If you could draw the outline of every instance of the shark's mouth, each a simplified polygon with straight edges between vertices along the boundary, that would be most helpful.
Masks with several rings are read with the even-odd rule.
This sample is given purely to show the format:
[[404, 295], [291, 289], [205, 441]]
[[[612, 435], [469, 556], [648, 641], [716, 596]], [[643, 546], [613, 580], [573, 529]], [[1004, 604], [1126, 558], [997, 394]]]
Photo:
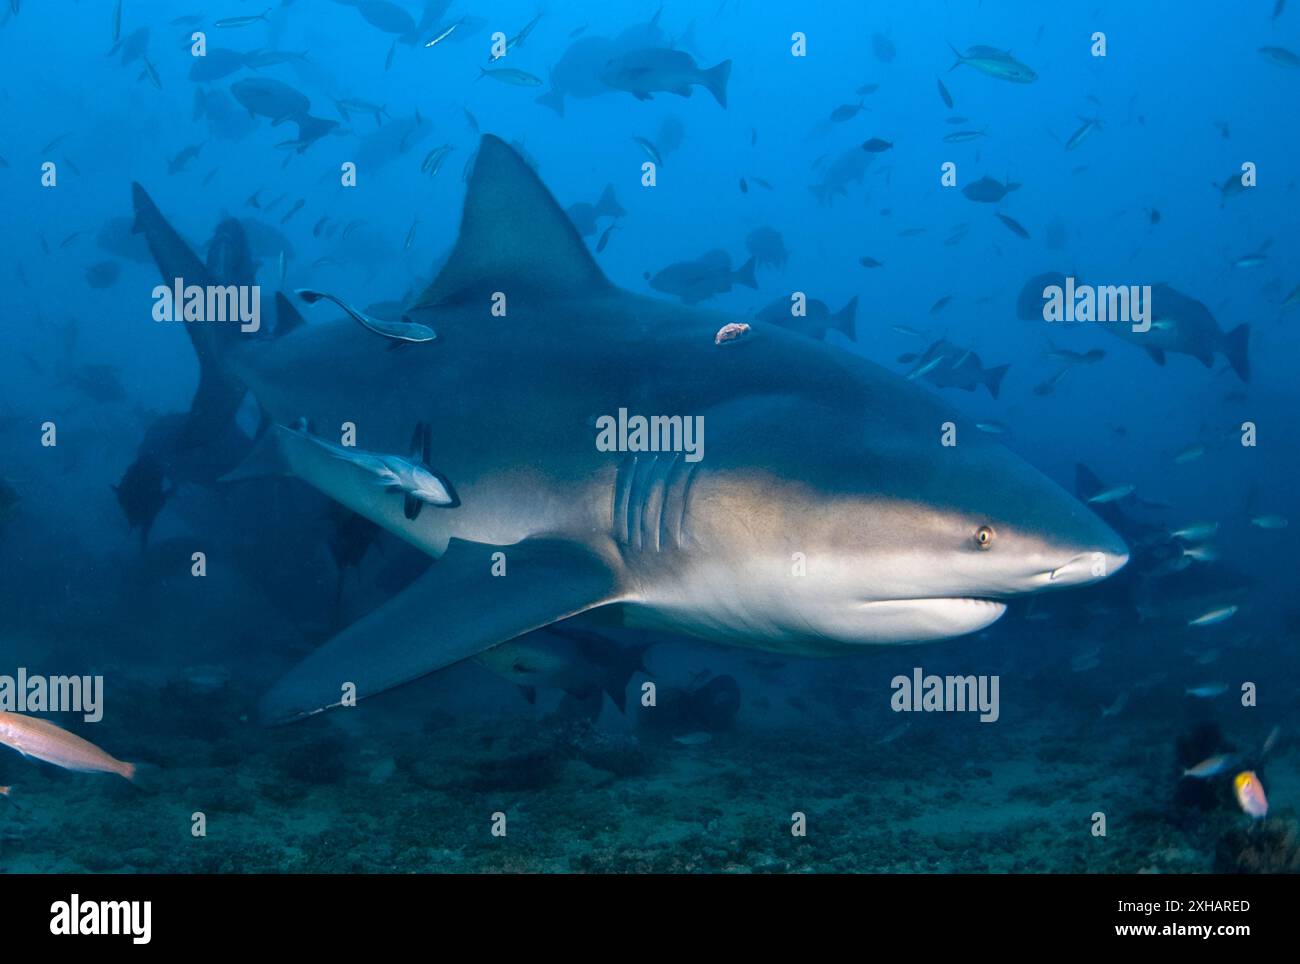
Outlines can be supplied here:
[[861, 605], [859, 615], [867, 618], [865, 629], [867, 642], [888, 643], [923, 642], [963, 635], [983, 629], [1001, 617], [1006, 609], [1006, 604], [996, 600], [972, 597], [935, 597], [923, 598], [868, 601]]

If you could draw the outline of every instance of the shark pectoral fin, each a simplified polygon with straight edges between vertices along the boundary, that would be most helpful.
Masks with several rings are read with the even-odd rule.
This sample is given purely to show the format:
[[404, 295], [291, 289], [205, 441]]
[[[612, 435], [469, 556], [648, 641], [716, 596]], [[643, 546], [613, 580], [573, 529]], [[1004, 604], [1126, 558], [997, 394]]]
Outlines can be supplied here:
[[405, 518], [412, 521], [417, 519], [424, 504], [423, 501], [414, 495], [407, 493], [404, 498], [404, 514]]
[[[213, 439], [233, 421], [245, 394], [245, 387], [226, 368], [222, 357], [235, 349], [240, 338], [239, 325], [186, 324], [185, 329], [191, 340], [199, 365], [199, 381], [182, 433], [181, 443], [186, 447], [200, 445]], [[216, 278], [166, 219], [140, 184], [132, 183], [134, 217], [132, 233], [142, 233], [162, 277], [165, 287], [181, 283], [176, 279], [184, 279], [185, 285], [210, 290], [212, 285], [227, 283]]]
[[547, 540], [528, 540], [508, 547], [453, 540], [444, 556], [399, 595], [333, 637], [274, 684], [260, 702], [260, 717], [264, 723], [286, 722], [341, 704], [353, 685], [357, 699], [377, 694], [475, 655], [512, 638], [618, 599], [617, 578], [605, 560], [575, 543]]

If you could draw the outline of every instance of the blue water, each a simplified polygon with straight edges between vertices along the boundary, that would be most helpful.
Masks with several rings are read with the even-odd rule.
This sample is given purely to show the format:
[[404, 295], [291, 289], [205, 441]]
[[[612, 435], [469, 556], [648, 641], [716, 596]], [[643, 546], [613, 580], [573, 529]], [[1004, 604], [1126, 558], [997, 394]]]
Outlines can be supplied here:
[[[1300, 607], [1294, 599], [1300, 295], [1296, 227], [1300, 10], [1280, 5], [917, 2], [913, 4], [553, 3], [520, 42], [489, 67], [494, 31], [514, 39], [542, 9], [531, 4], [279, 2], [262, 21], [216, 26], [263, 11], [259, 2], [25, 2], [0, 12], [0, 179], [4, 349], [0, 354], [0, 672], [102, 675], [105, 718], [48, 717], [114, 755], [158, 768], [151, 787], [0, 755], [0, 870], [324, 871], [543, 870], [1125, 871], [1300, 870], [1296, 825]], [[1126, 493], [1092, 505], [1130, 544], [1131, 564], [1095, 587], [1013, 600], [1004, 618], [972, 636], [828, 661], [778, 657], [664, 633], [612, 633], [613, 645], [651, 647], [625, 683], [626, 713], [606, 693], [541, 686], [532, 694], [470, 662], [347, 710], [272, 729], [257, 724], [256, 701], [293, 663], [414, 579], [426, 557], [381, 533], [339, 580], [340, 509], [299, 482], [230, 488], [166, 468], [163, 503], [142, 545], [115, 492], [161, 419], [188, 411], [200, 370], [183, 328], [151, 319], [158, 270], [130, 225], [135, 181], [201, 257], [221, 218], [245, 221], [269, 327], [273, 292], [316, 287], [391, 318], [434, 278], [456, 239], [469, 170], [482, 132], [514, 144], [564, 209], [613, 191], [622, 216], [602, 215], [585, 242], [615, 285], [675, 302], [649, 282], [662, 269], [721, 248], [741, 270], [755, 229], [778, 231], [789, 259], [703, 302], [740, 322], [798, 290], [836, 310], [857, 297], [855, 326], [823, 337], [931, 391], [1082, 500], [1117, 485]], [[1099, 323], [1056, 324], [1016, 314], [1022, 286], [1045, 271], [1100, 285], [1168, 286], [1205, 306], [1215, 338], [1246, 324], [1247, 381], [1216, 343], [1208, 363], [1171, 349], [1162, 362]], [[724, 108], [702, 85], [641, 100], [598, 79], [558, 111], [537, 99], [568, 83], [556, 68], [575, 45], [633, 29], [646, 45], [686, 52], [702, 69], [731, 61]], [[999, 677], [1001, 715], [893, 712], [890, 681], [914, 670]], [[917, 361], [939, 340], [1007, 372], [998, 386], [939, 387]], [[208, 80], [191, 80], [193, 31], [215, 49], [306, 54]], [[286, 84], [310, 104], [279, 124], [238, 105], [231, 86], [264, 77]], [[684, 706], [701, 693], [724, 692], [722, 712], [687, 711], [665, 726], [639, 705], [647, 680]], [[1037, 75], [1020, 84], [954, 62], [951, 46], [996, 48]], [[1244, 814], [1232, 778], [1247, 769], [1267, 788], [1268, 817]], [[961, 189], [984, 177], [1018, 185], [996, 204], [972, 201]], [[1224, 752], [1233, 764], [1212, 779], [1181, 778], [1184, 769]], [[333, 125], [298, 152], [301, 114]], [[200, 581], [189, 572], [194, 550], [223, 561]], [[639, 137], [659, 154], [653, 187], [647, 184]], [[853, 170], [835, 191], [815, 190], [840, 163]], [[246, 400], [235, 424], [251, 436], [259, 412]], [[298, 303], [309, 327], [339, 313]], [[1222, 192], [1250, 164], [1255, 186]], [[207, 837], [190, 833], [194, 812], [207, 814]], [[1070, 365], [1056, 350], [1105, 355]], [[340, 186], [344, 163], [356, 163], [356, 186]], [[375, 24], [415, 24], [404, 36]]]

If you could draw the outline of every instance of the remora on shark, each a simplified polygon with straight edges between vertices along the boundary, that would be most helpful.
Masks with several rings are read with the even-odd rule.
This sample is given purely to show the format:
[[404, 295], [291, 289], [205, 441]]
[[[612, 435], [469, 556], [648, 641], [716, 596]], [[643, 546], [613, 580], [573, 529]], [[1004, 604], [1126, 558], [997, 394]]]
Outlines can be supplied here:
[[[772, 325], [756, 323], [746, 338], [720, 349], [714, 335], [732, 317], [634, 295], [608, 282], [576, 231], [532, 170], [503, 141], [484, 136], [467, 192], [459, 239], [444, 269], [406, 314], [436, 331], [437, 340], [399, 350], [347, 319], [288, 329], [274, 339], [243, 337], [231, 326], [188, 326], [201, 363], [193, 431], [234, 410], [250, 390], [271, 424], [251, 460], [270, 461], [439, 560], [405, 591], [333, 637], [275, 683], [260, 705], [264, 721], [284, 721], [339, 705], [347, 682], [364, 698], [457, 662], [515, 637], [599, 607], [618, 607], [625, 621], [783, 653], [837, 656], [865, 646], [941, 639], [980, 630], [1000, 617], [1010, 596], [1104, 579], [1128, 560], [1124, 542], [1081, 503], [988, 436], [971, 429], [956, 447], [940, 445], [942, 423], [960, 420], [933, 395], [865, 359]], [[414, 426], [428, 424], [431, 462], [455, 487], [461, 504], [406, 518], [402, 501], [289, 425], [356, 424], [358, 446], [373, 452], [406, 452]], [[601, 452], [595, 444], [595, 419], [616, 410], [703, 416], [710, 435], [708, 458], [688, 463], [679, 452]], [[135, 184], [136, 229], [144, 232], [164, 277], [208, 283], [205, 268]], [[490, 316], [493, 292], [508, 295], [507, 318]]]

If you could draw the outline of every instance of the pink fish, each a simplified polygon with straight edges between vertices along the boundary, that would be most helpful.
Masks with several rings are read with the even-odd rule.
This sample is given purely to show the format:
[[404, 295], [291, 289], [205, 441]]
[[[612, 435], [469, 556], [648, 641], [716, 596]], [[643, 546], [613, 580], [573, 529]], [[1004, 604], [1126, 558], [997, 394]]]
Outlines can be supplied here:
[[0, 710], [0, 743], [9, 746], [22, 754], [68, 769], [80, 772], [111, 772], [130, 780], [135, 780], [136, 764], [119, 761], [88, 741], [48, 721]]
[[1263, 818], [1268, 813], [1268, 802], [1262, 785], [1254, 771], [1243, 771], [1234, 778], [1233, 784], [1236, 797], [1241, 809], [1253, 818]]

